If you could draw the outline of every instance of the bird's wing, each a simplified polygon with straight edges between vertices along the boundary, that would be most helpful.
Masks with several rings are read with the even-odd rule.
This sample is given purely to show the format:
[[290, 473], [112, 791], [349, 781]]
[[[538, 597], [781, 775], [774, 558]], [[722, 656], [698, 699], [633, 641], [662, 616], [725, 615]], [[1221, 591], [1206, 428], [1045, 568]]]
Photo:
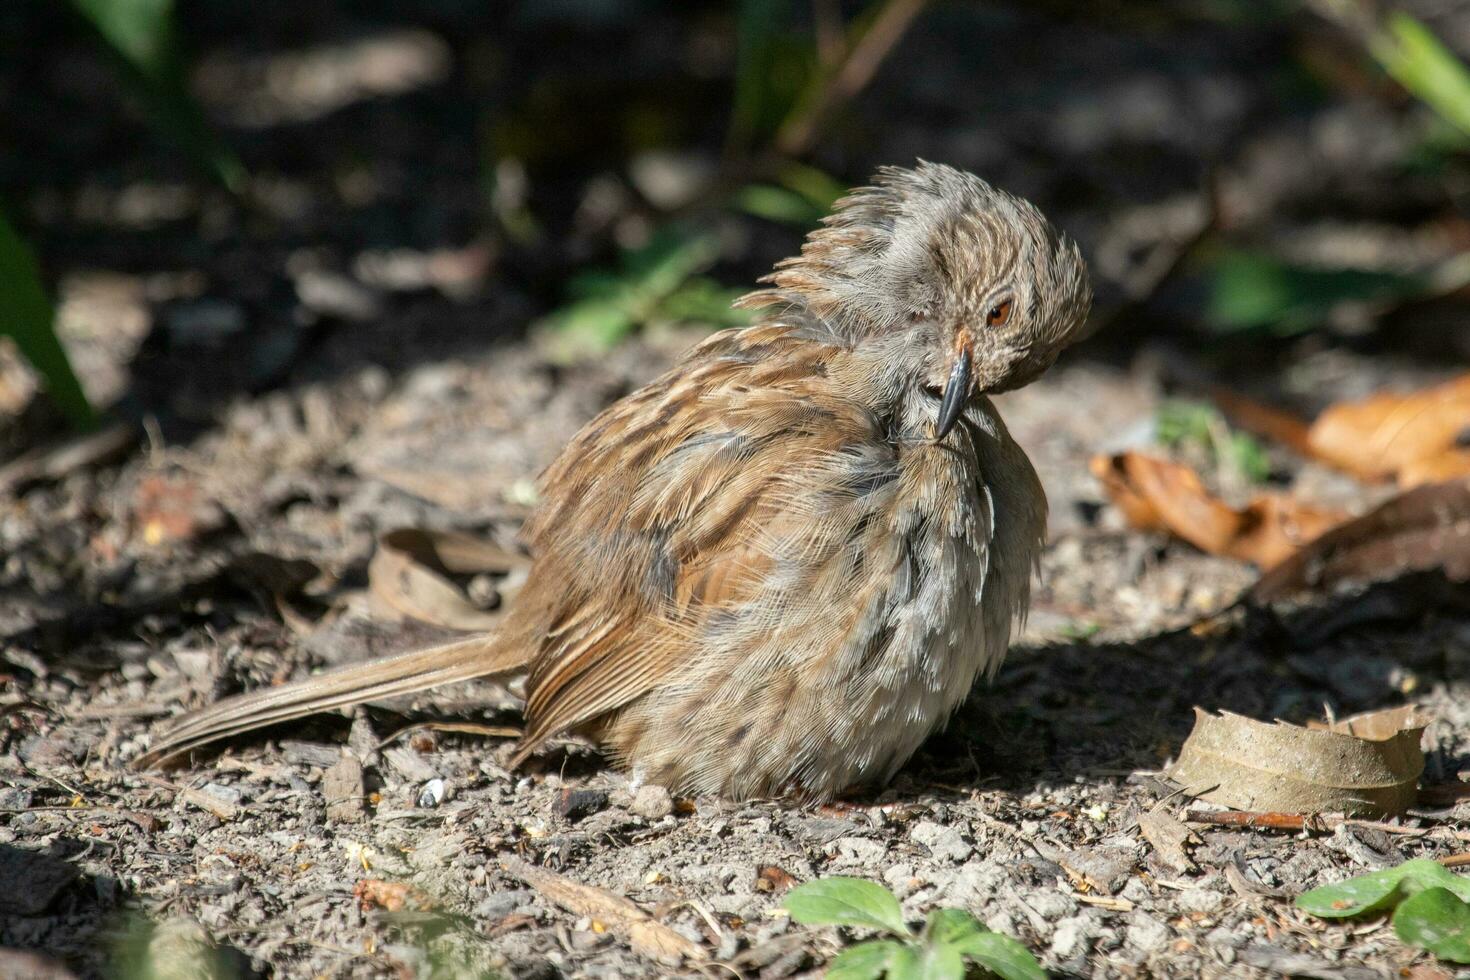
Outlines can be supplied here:
[[[662, 379], [609, 409], [576, 437], [543, 478], [545, 501], [526, 533], [538, 558], [532, 581], [517, 599], [545, 625], [528, 686], [528, 724], [520, 758], [534, 751], [544, 739], [615, 710], [695, 666], [704, 632], [715, 618], [755, 611], [776, 621], [830, 602], [857, 608], [869, 582], [882, 582], [892, 570], [864, 566], [884, 549], [883, 531], [843, 508], [870, 510], [893, 495], [897, 466], [875, 415], [839, 394], [825, 381], [828, 362], [842, 350], [796, 338], [776, 325], [717, 335]], [[813, 618], [840, 643], [844, 610], [828, 605]]]

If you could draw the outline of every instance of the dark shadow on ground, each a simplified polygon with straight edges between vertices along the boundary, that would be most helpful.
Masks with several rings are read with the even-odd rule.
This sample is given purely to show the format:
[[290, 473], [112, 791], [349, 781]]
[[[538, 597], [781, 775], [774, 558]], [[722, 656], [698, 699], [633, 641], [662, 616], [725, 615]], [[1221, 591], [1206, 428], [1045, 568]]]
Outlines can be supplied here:
[[[1440, 574], [1417, 574], [1279, 614], [1261, 609], [1240, 610], [1225, 621], [1121, 644], [1078, 643], [1014, 650], [993, 684], [978, 688], [945, 731], [929, 740], [898, 781], [997, 788], [1023, 792], [1037, 785], [1087, 778], [1125, 777], [1136, 771], [1157, 771], [1175, 755], [1193, 725], [1193, 707], [1296, 722], [1322, 717], [1325, 705], [1339, 716], [1404, 702], [1404, 682], [1411, 674], [1420, 686], [1463, 676], [1470, 664], [1450, 662], [1456, 645], [1440, 640], [1470, 623], [1470, 587], [1447, 582]], [[1457, 760], [1431, 754], [1426, 783], [1454, 777]]]

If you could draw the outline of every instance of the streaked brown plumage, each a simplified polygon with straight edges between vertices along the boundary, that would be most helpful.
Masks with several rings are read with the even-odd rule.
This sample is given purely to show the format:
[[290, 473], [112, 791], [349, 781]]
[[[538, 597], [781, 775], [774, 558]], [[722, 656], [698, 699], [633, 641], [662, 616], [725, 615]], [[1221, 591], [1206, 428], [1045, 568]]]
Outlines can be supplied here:
[[575, 437], [541, 479], [544, 501], [524, 530], [535, 564], [502, 629], [491, 635], [374, 662], [235, 697], [180, 719], [160, 734], [148, 759], [308, 713], [474, 677], [528, 670], [526, 727], [516, 764], [562, 732], [586, 733], [637, 776], [683, 792], [821, 798], [884, 782], [1004, 657], [1013, 621], [1024, 614], [1045, 525], [1045, 496], [1023, 451], [1011, 439], [986, 394], [1026, 384], [1078, 335], [1091, 301], [1085, 269], [1075, 246], [1029, 205], [951, 167], [881, 170], [872, 186], [851, 193], [802, 249], [740, 303], [759, 312], [756, 325], [713, 335], [660, 378], [605, 410]]

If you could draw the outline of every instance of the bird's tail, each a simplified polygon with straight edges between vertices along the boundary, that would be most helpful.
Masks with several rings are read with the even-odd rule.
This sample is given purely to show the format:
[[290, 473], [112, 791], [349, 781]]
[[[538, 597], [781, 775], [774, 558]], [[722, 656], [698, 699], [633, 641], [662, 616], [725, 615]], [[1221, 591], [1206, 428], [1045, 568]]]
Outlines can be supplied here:
[[148, 768], [163, 759], [216, 740], [296, 718], [378, 699], [417, 692], [446, 684], [517, 671], [526, 667], [524, 648], [520, 643], [502, 642], [500, 634], [489, 633], [435, 647], [388, 656], [364, 663], [345, 666], [299, 681], [233, 696], [178, 718], [157, 734], [149, 751], [134, 761], [134, 768]]

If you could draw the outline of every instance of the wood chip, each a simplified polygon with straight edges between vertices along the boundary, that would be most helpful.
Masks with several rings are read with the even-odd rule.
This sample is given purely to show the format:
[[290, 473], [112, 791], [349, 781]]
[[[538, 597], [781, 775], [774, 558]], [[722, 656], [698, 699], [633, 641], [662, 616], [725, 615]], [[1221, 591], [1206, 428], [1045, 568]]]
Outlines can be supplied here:
[[550, 901], [575, 914], [586, 916], [628, 941], [635, 951], [667, 965], [677, 965], [685, 959], [702, 963], [710, 958], [706, 950], [654, 919], [629, 899], [596, 887], [582, 884], [562, 875], [532, 865], [517, 857], [507, 855], [500, 858], [500, 865], [508, 873], [524, 882]]
[[364, 799], [363, 767], [356, 757], [348, 753], [343, 753], [337, 762], [323, 773], [321, 789], [326, 805], [326, 815], [329, 822], [344, 823], [358, 822], [366, 815]]
[[1185, 872], [1195, 869], [1195, 864], [1186, 851], [1184, 846], [1191, 836], [1190, 829], [1166, 811], [1157, 808], [1139, 816], [1138, 822], [1141, 833], [1153, 848], [1155, 853], [1164, 864], [1177, 872]]
[[178, 787], [175, 791], [181, 800], [212, 814], [221, 820], [232, 821], [238, 816], [239, 807], [212, 794], [190, 787]]
[[396, 773], [408, 782], [423, 783], [436, 778], [440, 775], [418, 752], [407, 746], [394, 746], [383, 751], [382, 757]]

